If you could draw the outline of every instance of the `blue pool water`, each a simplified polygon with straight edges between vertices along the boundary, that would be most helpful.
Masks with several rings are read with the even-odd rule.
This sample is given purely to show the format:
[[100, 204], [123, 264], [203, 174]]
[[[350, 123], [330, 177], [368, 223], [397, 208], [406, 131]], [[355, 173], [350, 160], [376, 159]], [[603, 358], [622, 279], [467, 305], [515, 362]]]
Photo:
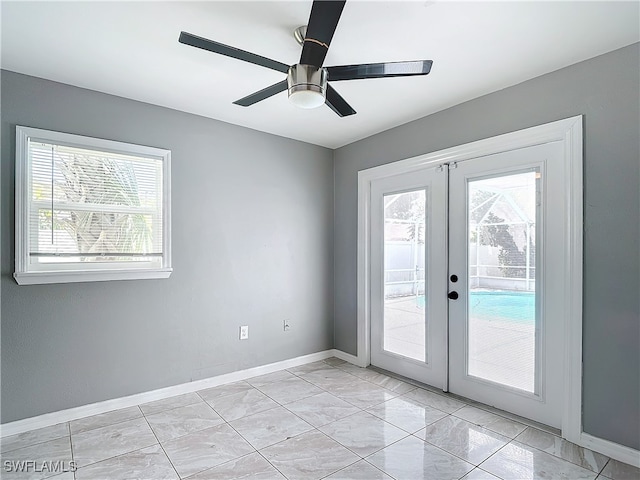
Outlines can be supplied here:
[[[470, 295], [469, 304], [469, 311], [470, 317], [483, 320], [509, 321], [514, 322], [533, 325], [535, 322], [535, 294], [531, 292], [491, 291], [472, 291]], [[419, 308], [424, 308], [425, 302], [425, 296], [419, 296], [417, 299], [417, 304]]]

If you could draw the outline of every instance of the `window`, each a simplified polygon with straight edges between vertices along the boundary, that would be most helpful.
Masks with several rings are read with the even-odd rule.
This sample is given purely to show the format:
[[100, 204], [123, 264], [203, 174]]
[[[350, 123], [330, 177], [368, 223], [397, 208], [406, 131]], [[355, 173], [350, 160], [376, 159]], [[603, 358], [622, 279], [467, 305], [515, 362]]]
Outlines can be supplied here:
[[170, 239], [170, 151], [161, 149], [19, 126], [16, 130], [16, 269], [14, 276], [19, 285], [110, 280], [168, 278], [171, 272]]

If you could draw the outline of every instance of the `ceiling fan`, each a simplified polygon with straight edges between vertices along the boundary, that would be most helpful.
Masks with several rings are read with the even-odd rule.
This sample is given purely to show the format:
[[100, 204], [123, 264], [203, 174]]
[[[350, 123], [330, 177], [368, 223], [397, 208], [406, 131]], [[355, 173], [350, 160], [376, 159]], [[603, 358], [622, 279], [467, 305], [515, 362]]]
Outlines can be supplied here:
[[272, 69], [287, 74], [287, 79], [270, 86], [238, 100], [232, 103], [242, 106], [249, 106], [288, 89], [289, 100], [295, 105], [302, 108], [315, 108], [325, 103], [337, 114], [342, 117], [357, 113], [336, 91], [328, 82], [347, 80], [405, 76], [424, 75], [429, 74], [432, 64], [432, 60], [425, 60], [323, 67], [324, 61], [346, 1], [337, 1], [317, 0], [313, 2], [308, 25], [297, 29], [294, 33], [296, 38], [303, 48], [299, 63], [290, 66], [265, 57], [182, 31], [178, 42]]

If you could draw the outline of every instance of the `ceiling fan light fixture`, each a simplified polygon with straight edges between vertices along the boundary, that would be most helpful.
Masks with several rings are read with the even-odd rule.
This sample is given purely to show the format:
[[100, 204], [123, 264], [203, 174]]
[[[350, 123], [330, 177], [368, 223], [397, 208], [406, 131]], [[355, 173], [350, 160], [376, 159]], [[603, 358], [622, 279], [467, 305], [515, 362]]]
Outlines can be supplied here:
[[310, 89], [298, 89], [293, 91], [289, 90], [289, 101], [298, 108], [309, 109], [317, 108], [325, 103], [325, 96], [320, 92]]
[[297, 64], [289, 67], [287, 78], [289, 100], [297, 107], [306, 109], [317, 108], [325, 103], [327, 82], [327, 72], [325, 68], [319, 68], [312, 65]]

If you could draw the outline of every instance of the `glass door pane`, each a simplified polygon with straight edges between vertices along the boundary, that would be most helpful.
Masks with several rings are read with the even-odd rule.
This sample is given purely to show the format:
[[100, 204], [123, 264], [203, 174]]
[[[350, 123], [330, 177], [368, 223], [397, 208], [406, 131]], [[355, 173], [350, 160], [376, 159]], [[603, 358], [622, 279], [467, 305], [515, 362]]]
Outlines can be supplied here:
[[468, 248], [469, 261], [467, 311], [468, 325], [467, 370], [469, 375], [532, 393], [536, 392], [536, 318], [536, 222], [538, 214], [536, 195], [539, 171], [528, 172], [469, 181], [467, 194]]
[[426, 358], [425, 325], [425, 257], [426, 191], [423, 189], [401, 193], [384, 195], [384, 292], [383, 347], [385, 351], [423, 362]]

